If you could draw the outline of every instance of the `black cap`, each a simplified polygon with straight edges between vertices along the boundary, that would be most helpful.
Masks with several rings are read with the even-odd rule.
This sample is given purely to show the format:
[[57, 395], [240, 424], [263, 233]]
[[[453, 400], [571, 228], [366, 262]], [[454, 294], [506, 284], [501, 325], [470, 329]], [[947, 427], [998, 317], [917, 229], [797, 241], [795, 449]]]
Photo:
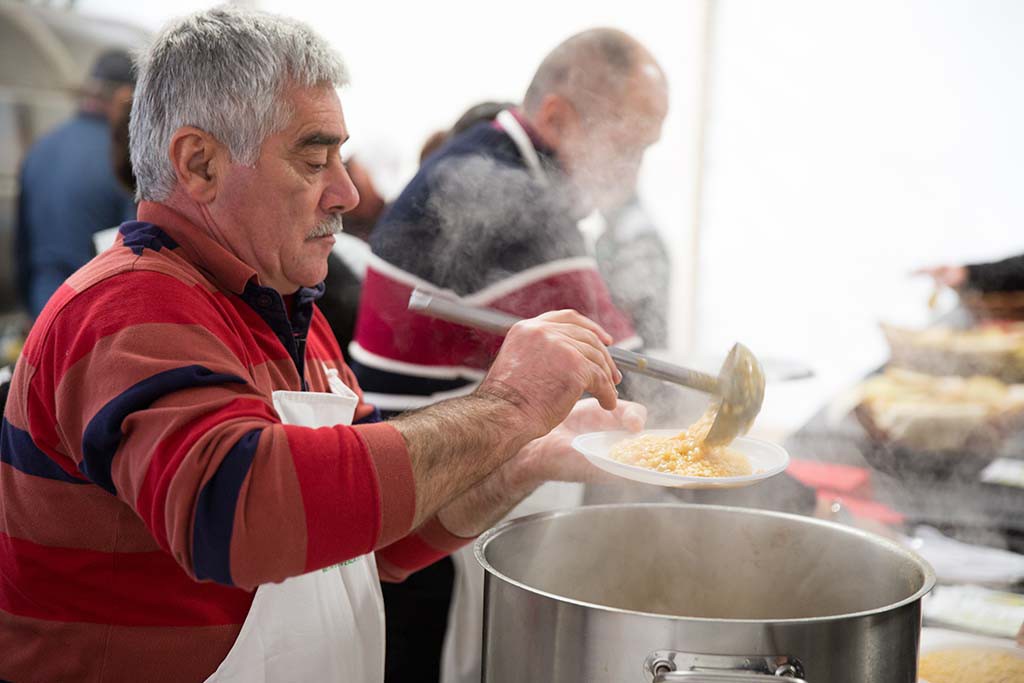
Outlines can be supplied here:
[[91, 78], [100, 81], [128, 84], [134, 86], [136, 81], [134, 68], [130, 54], [126, 51], [121, 49], [110, 49], [100, 54], [94, 63], [90, 74]]

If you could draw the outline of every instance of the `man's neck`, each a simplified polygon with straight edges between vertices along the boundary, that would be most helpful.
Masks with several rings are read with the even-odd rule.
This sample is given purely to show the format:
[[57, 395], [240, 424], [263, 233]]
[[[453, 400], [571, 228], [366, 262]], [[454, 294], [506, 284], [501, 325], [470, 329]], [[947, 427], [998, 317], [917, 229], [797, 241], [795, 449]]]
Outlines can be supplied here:
[[169, 197], [159, 203], [173, 210], [185, 218], [193, 225], [201, 228], [212, 238], [219, 242], [221, 242], [214, 233], [209, 229], [207, 220], [197, 204], [182, 193], [177, 187]]
[[246, 258], [245, 254], [239, 252], [225, 237], [210, 213], [200, 204], [190, 198], [178, 186], [166, 200], [160, 203], [173, 210], [189, 221], [195, 228], [203, 231], [207, 237], [215, 242], [239, 260], [256, 270], [261, 285], [277, 290], [282, 296], [295, 293], [301, 287], [287, 282], [275, 281], [266, 274], [252, 258]]

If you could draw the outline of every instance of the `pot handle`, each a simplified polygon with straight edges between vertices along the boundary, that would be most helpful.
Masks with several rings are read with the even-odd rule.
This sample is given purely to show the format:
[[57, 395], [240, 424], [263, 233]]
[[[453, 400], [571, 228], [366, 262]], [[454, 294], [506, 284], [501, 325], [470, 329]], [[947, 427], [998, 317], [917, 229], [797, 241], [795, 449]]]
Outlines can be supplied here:
[[784, 681], [788, 683], [806, 683], [805, 679], [793, 677], [785, 677], [781, 675], [765, 674], [752, 672], [666, 671], [655, 675], [653, 682], [658, 683], [767, 683], [771, 680]]
[[649, 653], [644, 668], [651, 683], [770, 683], [774, 681], [778, 683], [805, 683], [803, 668], [799, 660], [788, 656], [754, 656], [716, 655], [687, 653], [670, 650], [660, 650]]

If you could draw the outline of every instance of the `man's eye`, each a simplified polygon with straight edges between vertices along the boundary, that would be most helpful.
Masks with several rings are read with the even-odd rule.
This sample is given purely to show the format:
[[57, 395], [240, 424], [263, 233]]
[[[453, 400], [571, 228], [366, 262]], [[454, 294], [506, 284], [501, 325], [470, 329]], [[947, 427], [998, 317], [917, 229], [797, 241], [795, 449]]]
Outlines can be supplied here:
[[311, 171], [316, 172], [320, 172], [327, 168], [327, 163], [311, 163], [307, 162], [307, 166], [309, 167]]

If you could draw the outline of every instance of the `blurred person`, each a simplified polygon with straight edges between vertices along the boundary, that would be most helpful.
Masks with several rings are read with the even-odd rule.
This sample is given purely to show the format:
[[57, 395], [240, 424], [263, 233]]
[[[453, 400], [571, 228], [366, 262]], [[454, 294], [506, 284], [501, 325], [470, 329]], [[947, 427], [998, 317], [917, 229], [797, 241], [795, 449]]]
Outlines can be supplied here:
[[[520, 106], [507, 108], [459, 133], [428, 156], [414, 178], [385, 213], [370, 240], [374, 255], [364, 285], [355, 342], [350, 347], [352, 366], [365, 391], [381, 410], [394, 415], [474, 390], [493, 358], [501, 339], [452, 324], [425, 319], [407, 310], [408, 296], [413, 287], [423, 287], [524, 317], [559, 308], [575, 309], [604, 326], [619, 344], [639, 345], [628, 314], [615, 307], [593, 259], [589, 257], [577, 222], [597, 209], [613, 207], [633, 188], [645, 149], [658, 140], [667, 110], [667, 87], [663, 71], [646, 48], [625, 33], [611, 29], [593, 29], [569, 38], [547, 55], [536, 72]], [[455, 666], [446, 655], [445, 680], [479, 678], [479, 644], [476, 590], [457, 583], [456, 589], [475, 603], [467, 609], [451, 601], [452, 584], [471, 575], [473, 560], [459, 555], [459, 576], [443, 561], [397, 585], [385, 586], [388, 632], [387, 681], [438, 681], [442, 655], [442, 635], [448, 629], [448, 645], [466, 653]], [[579, 493], [562, 492], [546, 506], [573, 504]], [[448, 613], [462, 615], [449, 625]]]
[[16, 239], [19, 296], [30, 315], [35, 317], [64, 280], [94, 256], [93, 233], [119, 224], [135, 216], [134, 199], [118, 182], [111, 167], [111, 123], [130, 99], [135, 78], [130, 57], [124, 50], [111, 50], [101, 54], [91, 69], [89, 78], [83, 87], [78, 111], [73, 118], [38, 140], [27, 153], [21, 168]]
[[420, 160], [421, 166], [431, 154], [442, 147], [447, 141], [472, 127], [478, 123], [486, 121], [492, 121], [501, 111], [515, 107], [515, 103], [508, 102], [484, 101], [471, 107], [464, 112], [450, 129], [446, 131], [437, 131], [429, 136], [422, 148], [420, 154]]
[[[382, 217], [370, 240], [375, 258], [368, 269], [353, 353], [353, 369], [369, 378], [364, 388], [380, 401], [382, 411], [400, 412], [425, 405], [447, 392], [470, 391], [493, 356], [498, 339], [474, 332], [472, 341], [454, 345], [446, 335], [465, 336], [464, 328], [437, 322], [429, 323], [435, 334], [424, 340], [422, 316], [407, 312], [407, 291], [417, 285], [438, 289], [521, 316], [562, 307], [576, 309], [603, 324], [620, 342], [638, 343], [627, 313], [614, 308], [594, 261], [588, 257], [576, 222], [593, 210], [621, 203], [624, 182], [631, 193], [644, 150], [658, 139], [667, 106], [667, 89], [662, 71], [648, 51], [628, 35], [611, 29], [597, 29], [571, 37], [543, 60], [520, 107], [502, 111], [494, 121], [482, 121], [452, 139], [430, 157]], [[407, 320], [415, 326], [392, 335]]]
[[126, 190], [134, 197], [136, 190], [136, 180], [130, 157], [130, 129], [131, 99], [116, 111], [111, 128], [111, 156], [115, 177]]
[[516, 103], [505, 101], [483, 101], [467, 109], [454, 123], [449, 133], [450, 138], [456, 136], [482, 122], [492, 122], [502, 111], [516, 107]]
[[666, 245], [651, 217], [634, 191], [622, 204], [605, 209], [602, 213], [606, 227], [595, 243], [595, 254], [599, 270], [610, 292], [613, 302], [619, 309], [629, 312], [635, 329], [647, 348], [664, 349], [668, 347], [668, 313], [671, 278], [671, 264]]
[[959, 290], [970, 290], [986, 293], [991, 292], [1024, 291], [1024, 254], [994, 262], [964, 265], [943, 265], [920, 269], [914, 273], [931, 276], [937, 284]]
[[429, 157], [429, 156], [442, 147], [449, 139], [449, 131], [439, 130], [431, 134], [424, 143], [420, 150], [419, 161], [421, 167]]
[[617, 400], [615, 385], [621, 378], [605, 347], [613, 338], [595, 323], [572, 311], [552, 312], [514, 326], [481, 384], [471, 393], [384, 423], [362, 394], [316, 304], [341, 216], [360, 201], [339, 152], [348, 135], [337, 89], [347, 81], [344, 65], [326, 42], [303, 23], [229, 6], [198, 13], [165, 27], [142, 56], [131, 121], [130, 153], [141, 201], [137, 219], [122, 224], [115, 244], [70, 277], [47, 302], [31, 332], [14, 375], [0, 435], [0, 680], [32, 681], [380, 681], [383, 677], [384, 627], [378, 576], [394, 581], [466, 544], [546, 479], [584, 479], [594, 470], [567, 447], [576, 432], [642, 426], [643, 409]]

